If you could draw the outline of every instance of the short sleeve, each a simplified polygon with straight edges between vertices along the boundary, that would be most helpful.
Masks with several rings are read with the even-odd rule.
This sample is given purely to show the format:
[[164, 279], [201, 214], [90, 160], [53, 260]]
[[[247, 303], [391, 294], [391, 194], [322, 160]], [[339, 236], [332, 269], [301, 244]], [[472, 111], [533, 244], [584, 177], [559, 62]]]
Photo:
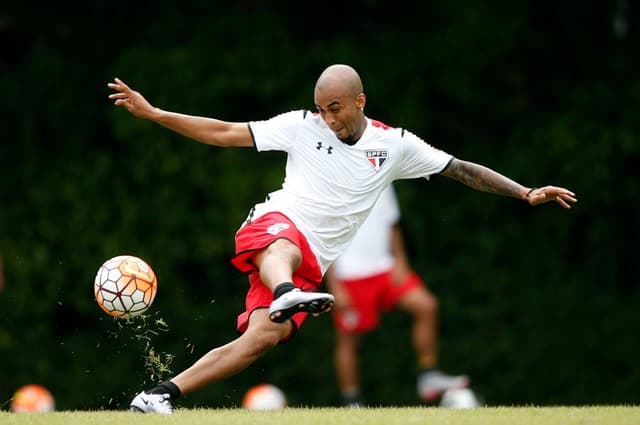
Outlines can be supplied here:
[[400, 169], [398, 178], [417, 178], [422, 177], [427, 178], [431, 175], [441, 172], [451, 160], [453, 156], [444, 151], [432, 146], [410, 132], [406, 131], [402, 141], [402, 163]]
[[298, 131], [305, 118], [305, 111], [300, 110], [298, 111], [293, 111], [281, 114], [267, 120], [259, 121], [251, 121], [249, 125], [257, 151], [268, 151], [275, 150], [288, 152], [291, 145], [295, 139]]

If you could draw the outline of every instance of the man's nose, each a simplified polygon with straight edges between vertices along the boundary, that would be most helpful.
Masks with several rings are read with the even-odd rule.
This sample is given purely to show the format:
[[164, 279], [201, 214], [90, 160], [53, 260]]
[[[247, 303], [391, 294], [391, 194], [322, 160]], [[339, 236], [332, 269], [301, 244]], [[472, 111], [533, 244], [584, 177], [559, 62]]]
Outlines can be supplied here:
[[327, 113], [325, 116], [325, 121], [330, 127], [336, 122], [335, 117], [333, 114]]

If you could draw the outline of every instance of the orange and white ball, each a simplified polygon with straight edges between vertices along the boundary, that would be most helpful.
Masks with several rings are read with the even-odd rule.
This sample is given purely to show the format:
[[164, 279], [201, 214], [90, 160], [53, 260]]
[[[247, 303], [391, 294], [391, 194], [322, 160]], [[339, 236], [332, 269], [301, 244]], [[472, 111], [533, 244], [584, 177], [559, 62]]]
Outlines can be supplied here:
[[14, 412], [37, 412], [41, 413], [54, 411], [55, 407], [54, 399], [51, 393], [43, 386], [35, 384], [29, 384], [21, 387], [16, 391], [11, 401], [11, 410]]
[[99, 306], [109, 315], [119, 318], [126, 318], [138, 315], [146, 311], [154, 301], [158, 285], [156, 276], [149, 264], [140, 258], [130, 255], [122, 255], [110, 259], [104, 262], [97, 271], [94, 283], [94, 295]]
[[242, 404], [245, 409], [254, 410], [277, 410], [285, 408], [287, 405], [287, 401], [283, 392], [274, 385], [263, 383], [250, 388], [246, 393], [243, 398]]

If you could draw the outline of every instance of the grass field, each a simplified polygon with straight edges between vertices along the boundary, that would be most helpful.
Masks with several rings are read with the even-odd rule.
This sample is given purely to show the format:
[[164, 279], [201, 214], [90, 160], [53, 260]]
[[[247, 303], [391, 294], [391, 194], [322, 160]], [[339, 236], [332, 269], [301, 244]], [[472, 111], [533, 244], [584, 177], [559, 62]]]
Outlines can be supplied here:
[[436, 408], [377, 408], [355, 409], [331, 408], [289, 408], [279, 411], [268, 411], [262, 412], [239, 409], [178, 409], [172, 416], [156, 415], [147, 415], [122, 411], [73, 411], [38, 414], [34, 413], [18, 413], [0, 412], [0, 424], [5, 425], [41, 424], [50, 425], [67, 425], [71, 424], [98, 425], [147, 424], [206, 425], [328, 425], [368, 425], [372, 424], [389, 425], [401, 424], [440, 425], [617, 425], [640, 425], [640, 406], [595, 406], [593, 407], [489, 407], [465, 410]]

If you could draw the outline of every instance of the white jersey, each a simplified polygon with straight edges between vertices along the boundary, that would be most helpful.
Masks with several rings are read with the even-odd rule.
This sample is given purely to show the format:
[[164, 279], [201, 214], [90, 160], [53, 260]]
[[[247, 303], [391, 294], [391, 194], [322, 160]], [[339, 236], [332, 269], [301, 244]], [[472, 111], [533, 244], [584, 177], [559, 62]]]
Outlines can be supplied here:
[[429, 145], [410, 132], [399, 128], [393, 128], [367, 118], [367, 126], [360, 139], [352, 146], [342, 143], [329, 128], [319, 114], [300, 110], [282, 114], [265, 121], [251, 121], [249, 125], [257, 151], [279, 150], [287, 152], [285, 176], [281, 189], [269, 194], [264, 202], [255, 205], [250, 212], [247, 221], [257, 218], [268, 212], [278, 211], [288, 216], [307, 239], [323, 273], [345, 249], [372, 208], [381, 192], [395, 180], [428, 177], [443, 170], [452, 157], [448, 154]]
[[346, 280], [363, 278], [390, 271], [393, 267], [395, 261], [391, 249], [392, 228], [400, 219], [400, 212], [395, 192], [391, 184], [387, 189], [383, 191], [370, 213], [343, 254], [338, 257], [333, 264], [333, 271], [338, 280]]

